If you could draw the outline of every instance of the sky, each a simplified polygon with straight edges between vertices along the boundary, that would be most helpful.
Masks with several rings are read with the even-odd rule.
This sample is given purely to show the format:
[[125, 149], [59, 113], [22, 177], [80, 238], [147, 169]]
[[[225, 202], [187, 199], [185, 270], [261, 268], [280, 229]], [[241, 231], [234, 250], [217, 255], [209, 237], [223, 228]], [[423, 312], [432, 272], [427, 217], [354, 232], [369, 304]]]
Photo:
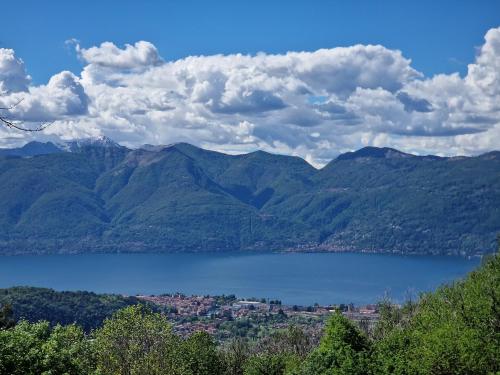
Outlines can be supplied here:
[[0, 128], [0, 147], [11, 147], [32, 140], [64, 140], [105, 135], [129, 147], [145, 144], [165, 144], [183, 141], [207, 148], [230, 153], [250, 152], [258, 149], [303, 157], [314, 165], [321, 166], [340, 153], [369, 145], [393, 147], [407, 152], [446, 155], [473, 155], [500, 148], [500, 0], [454, 1], [211, 1], [36, 1], [10, 2], [2, 7], [2, 18], [10, 23], [0, 31], [0, 107], [22, 102], [13, 110], [2, 114], [31, 127], [46, 121], [53, 122], [44, 132], [36, 135]]

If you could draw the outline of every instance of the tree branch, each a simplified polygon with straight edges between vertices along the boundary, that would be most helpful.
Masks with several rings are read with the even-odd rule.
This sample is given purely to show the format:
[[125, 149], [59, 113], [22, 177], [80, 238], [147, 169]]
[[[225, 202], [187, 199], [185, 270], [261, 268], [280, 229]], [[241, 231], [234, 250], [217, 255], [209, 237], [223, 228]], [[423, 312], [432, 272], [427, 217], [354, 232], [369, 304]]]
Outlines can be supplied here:
[[[0, 123], [9, 128], [11, 128], [26, 132], [38, 132], [42, 131], [54, 122], [47, 123], [42, 123], [35, 128], [26, 128], [22, 126], [23, 122], [15, 122], [7, 117], [0, 114]], [[17, 102], [9, 107], [0, 107], [0, 111], [9, 111], [13, 109], [19, 105], [24, 99], [24, 97]]]

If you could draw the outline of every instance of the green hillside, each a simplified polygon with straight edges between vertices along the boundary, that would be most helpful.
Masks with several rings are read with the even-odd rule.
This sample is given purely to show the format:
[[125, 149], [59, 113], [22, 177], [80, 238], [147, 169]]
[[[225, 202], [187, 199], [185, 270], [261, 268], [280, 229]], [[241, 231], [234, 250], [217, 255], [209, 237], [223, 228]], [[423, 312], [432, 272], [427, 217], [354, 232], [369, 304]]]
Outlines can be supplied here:
[[107, 139], [104, 144], [72, 142], [68, 152], [60, 149], [46, 154], [22, 157], [2, 151], [0, 158], [0, 252], [4, 254], [100, 251], [204, 251], [275, 250], [365, 251], [474, 255], [494, 251], [496, 233], [500, 232], [500, 151], [474, 157], [443, 158], [432, 156], [414, 156], [390, 149], [368, 148], [341, 155], [319, 171], [300, 158], [266, 153], [260, 151], [244, 155], [230, 155], [204, 150], [188, 144], [130, 150]]
[[118, 295], [99, 294], [83, 291], [74, 292], [70, 291], [58, 292], [51, 289], [30, 287], [13, 287], [0, 290], [0, 306], [11, 306], [14, 321], [24, 320], [35, 322], [42, 320], [47, 321], [53, 325], [60, 324], [64, 325], [76, 323], [87, 332], [102, 325], [103, 321], [118, 310], [132, 305], [141, 304], [146, 304], [134, 297], [126, 297]]

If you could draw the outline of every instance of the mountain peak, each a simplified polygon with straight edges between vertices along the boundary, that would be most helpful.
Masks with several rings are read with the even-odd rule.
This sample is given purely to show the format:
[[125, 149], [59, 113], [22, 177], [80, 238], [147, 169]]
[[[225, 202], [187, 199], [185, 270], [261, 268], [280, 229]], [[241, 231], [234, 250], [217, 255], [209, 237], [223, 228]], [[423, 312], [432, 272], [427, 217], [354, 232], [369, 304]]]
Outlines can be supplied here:
[[72, 140], [59, 145], [58, 146], [65, 151], [72, 152], [78, 151], [83, 148], [91, 146], [92, 147], [117, 148], [123, 147], [108, 137], [104, 136], [98, 136], [96, 137], [91, 137]]
[[415, 157], [415, 155], [405, 153], [395, 149], [386, 147], [380, 148], [376, 147], [368, 146], [353, 152], [349, 152], [339, 155], [336, 160], [352, 160], [360, 158], [382, 158], [387, 159], [402, 158], [406, 158]]

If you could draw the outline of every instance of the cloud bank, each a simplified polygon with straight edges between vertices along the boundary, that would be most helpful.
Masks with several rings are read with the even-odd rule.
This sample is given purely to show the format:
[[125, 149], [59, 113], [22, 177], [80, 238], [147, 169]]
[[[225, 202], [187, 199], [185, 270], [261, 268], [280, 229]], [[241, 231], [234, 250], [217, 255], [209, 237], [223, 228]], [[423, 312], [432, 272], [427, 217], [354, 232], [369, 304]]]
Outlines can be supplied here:
[[[143, 40], [120, 48], [109, 41], [86, 49], [77, 44], [74, 49], [85, 65], [78, 76], [66, 71], [53, 76], [46, 85], [33, 86], [22, 62], [11, 49], [0, 49], [0, 107], [25, 99], [10, 113], [13, 118], [30, 122], [55, 121], [40, 138], [66, 139], [104, 135], [131, 147], [143, 144], [166, 144], [183, 141], [215, 150], [233, 153], [253, 151], [257, 149], [300, 156], [316, 165], [322, 165], [340, 153], [369, 145], [394, 147], [409, 152], [424, 154], [474, 154], [500, 148], [500, 27], [488, 31], [473, 63], [468, 66], [467, 74], [462, 78], [458, 73], [426, 77], [411, 66], [411, 60], [403, 56], [401, 52], [378, 45], [359, 45], [306, 52], [291, 52], [279, 54], [192, 56], [176, 61], [164, 61], [154, 45]], [[29, 140], [31, 136], [0, 128], [0, 145], [6, 146]]]

